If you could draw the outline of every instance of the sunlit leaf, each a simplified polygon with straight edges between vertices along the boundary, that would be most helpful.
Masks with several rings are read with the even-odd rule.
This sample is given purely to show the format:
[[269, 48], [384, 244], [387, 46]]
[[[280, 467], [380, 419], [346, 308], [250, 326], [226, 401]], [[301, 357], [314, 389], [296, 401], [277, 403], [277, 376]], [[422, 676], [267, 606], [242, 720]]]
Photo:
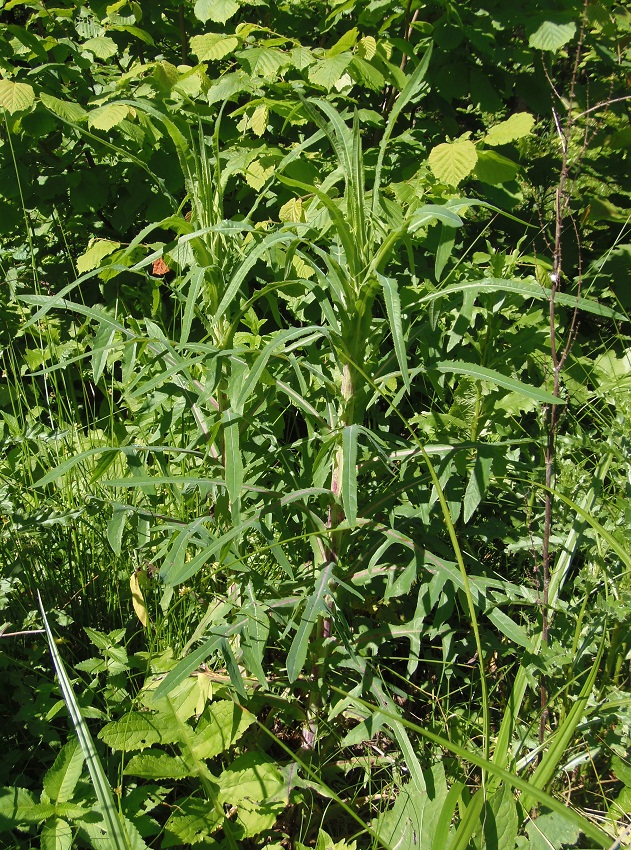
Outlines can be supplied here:
[[74, 102], [60, 99], [42, 92], [40, 99], [44, 106], [55, 114], [62, 118], [71, 122], [77, 122], [82, 120], [87, 114], [85, 110], [78, 104]]
[[456, 186], [474, 170], [477, 160], [477, 152], [474, 144], [467, 140], [460, 140], [455, 142], [440, 144], [431, 150], [428, 161], [431, 171], [437, 179], [451, 185]]
[[530, 113], [524, 112], [514, 114], [504, 121], [493, 126], [488, 132], [484, 138], [484, 142], [489, 145], [503, 145], [531, 134], [535, 121], [534, 117]]
[[91, 52], [99, 59], [106, 60], [115, 56], [118, 51], [118, 46], [114, 40], [106, 36], [99, 36], [87, 40], [82, 44], [82, 48]]
[[200, 62], [207, 61], [216, 61], [226, 56], [235, 50], [239, 45], [239, 39], [234, 36], [227, 36], [216, 33], [211, 33], [203, 35], [191, 37], [191, 50], [198, 58]]
[[327, 58], [320, 60], [309, 68], [308, 75], [310, 82], [315, 85], [324, 87], [327, 91], [331, 90], [344, 74], [352, 58], [352, 54], [348, 53], [341, 53], [331, 58]]
[[0, 108], [4, 108], [11, 114], [29, 109], [34, 102], [35, 97], [33, 88], [28, 84], [16, 82], [3, 78], [0, 82]]
[[108, 131], [119, 124], [128, 117], [129, 109], [126, 105], [118, 103], [112, 103], [98, 108], [90, 112], [87, 117], [88, 125], [93, 128], [99, 130]]

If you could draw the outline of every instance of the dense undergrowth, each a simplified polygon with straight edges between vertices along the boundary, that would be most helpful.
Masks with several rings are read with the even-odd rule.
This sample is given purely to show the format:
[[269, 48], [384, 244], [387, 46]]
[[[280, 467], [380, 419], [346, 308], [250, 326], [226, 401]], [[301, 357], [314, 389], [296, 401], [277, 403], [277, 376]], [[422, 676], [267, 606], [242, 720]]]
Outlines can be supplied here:
[[6, 742], [0, 765], [0, 843], [6, 848], [274, 848], [442, 850], [626, 846], [631, 779], [627, 755], [631, 717], [630, 375], [629, 80], [631, 14], [617, 3], [483, 4], [218, 0], [51, 4], [1, 1], [0, 268], [0, 503], [1, 707]]

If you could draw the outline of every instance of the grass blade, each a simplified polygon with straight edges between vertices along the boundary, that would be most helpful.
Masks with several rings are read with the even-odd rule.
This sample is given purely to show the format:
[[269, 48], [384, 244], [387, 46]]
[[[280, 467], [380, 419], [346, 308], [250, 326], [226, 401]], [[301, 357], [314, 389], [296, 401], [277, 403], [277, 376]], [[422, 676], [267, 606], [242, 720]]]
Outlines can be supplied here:
[[49, 625], [39, 591], [38, 598], [47, 638], [61, 690], [86, 761], [94, 789], [107, 830], [107, 846], [115, 850], [132, 850], [132, 844], [124, 823], [120, 816], [109, 784], [89, 730], [77, 703], [68, 677]]

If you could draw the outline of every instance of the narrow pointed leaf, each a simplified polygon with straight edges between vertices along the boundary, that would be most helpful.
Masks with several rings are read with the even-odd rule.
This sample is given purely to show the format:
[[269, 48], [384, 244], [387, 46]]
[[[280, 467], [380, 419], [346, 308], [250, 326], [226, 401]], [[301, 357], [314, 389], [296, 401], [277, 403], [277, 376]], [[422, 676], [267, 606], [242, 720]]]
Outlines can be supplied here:
[[41, 598], [38, 593], [39, 605], [50, 650], [63, 697], [84, 755], [106, 829], [106, 841], [113, 850], [130, 850], [131, 842], [124, 823], [120, 817], [112, 792], [89, 730], [77, 703], [68, 677], [48, 622]]
[[344, 427], [342, 434], [342, 477], [341, 488], [344, 511], [348, 524], [354, 525], [357, 519], [357, 447], [359, 428], [358, 424]]
[[387, 314], [394, 342], [395, 352], [405, 387], [408, 392], [410, 391], [410, 382], [407, 364], [407, 354], [403, 330], [399, 292], [396, 279], [378, 275], [379, 280], [383, 288]]
[[333, 563], [328, 563], [317, 576], [315, 590], [308, 599], [299, 625], [291, 645], [287, 658], [287, 672], [290, 683], [296, 681], [303, 669], [308, 655], [310, 638], [319, 616], [326, 612], [327, 608], [324, 597], [327, 592], [329, 581], [332, 575]]
[[547, 404], [565, 404], [564, 400], [548, 392], [505, 376], [498, 372], [476, 364], [459, 361], [448, 362], [443, 360], [437, 364], [436, 368], [441, 372], [465, 375], [481, 381], [485, 381], [521, 394], [536, 401]]

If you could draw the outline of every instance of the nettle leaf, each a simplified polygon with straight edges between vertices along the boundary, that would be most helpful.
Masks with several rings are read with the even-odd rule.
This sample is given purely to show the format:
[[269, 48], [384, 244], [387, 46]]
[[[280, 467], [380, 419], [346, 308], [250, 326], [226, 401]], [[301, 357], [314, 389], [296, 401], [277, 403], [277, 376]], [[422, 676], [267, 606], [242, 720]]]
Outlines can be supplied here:
[[272, 759], [262, 753], [251, 752], [243, 755], [235, 760], [220, 776], [218, 782], [220, 787], [219, 802], [233, 804], [245, 801], [261, 802], [274, 797], [286, 784], [283, 776]]
[[64, 745], [58, 754], [53, 765], [46, 773], [43, 784], [44, 790], [52, 802], [66, 802], [70, 800], [82, 772], [84, 761], [84, 755], [77, 738], [73, 738]]
[[33, 88], [28, 84], [20, 83], [5, 79], [0, 81], [0, 107], [5, 109], [11, 114], [28, 109], [32, 106], [35, 98]]
[[40, 844], [41, 850], [71, 850], [73, 838], [73, 832], [68, 822], [57, 816], [46, 821], [42, 829], [40, 837]]
[[308, 75], [309, 80], [312, 84], [326, 88], [329, 92], [342, 77], [345, 73], [348, 66], [353, 58], [351, 53], [343, 52], [333, 57], [320, 60], [314, 65], [309, 68]]
[[492, 146], [503, 145], [524, 137], [530, 134], [535, 123], [534, 116], [527, 112], [523, 112], [514, 114], [504, 121], [492, 127], [484, 138], [485, 143]]
[[198, 57], [199, 61], [216, 61], [223, 58], [235, 50], [239, 45], [239, 39], [234, 36], [226, 36], [222, 34], [214, 33], [191, 37], [190, 45], [192, 53]]
[[[224, 819], [222, 812], [216, 808], [207, 800], [181, 798], [178, 802], [176, 809], [165, 824], [164, 837], [161, 844], [161, 848], [178, 847], [184, 844], [194, 844], [205, 841], [205, 847], [214, 846], [207, 842], [213, 832], [217, 831], [223, 823]], [[217, 847], [221, 846], [217, 843]]]
[[102, 60], [106, 60], [112, 58], [118, 51], [118, 46], [114, 40], [106, 36], [99, 36], [89, 39], [81, 45], [82, 49], [90, 51], [98, 58]]
[[197, 758], [206, 759], [212, 758], [228, 750], [243, 734], [256, 718], [250, 713], [231, 701], [225, 700], [214, 702], [207, 706], [197, 726], [193, 749], [193, 753]]
[[68, 121], [75, 122], [81, 121], [85, 117], [87, 113], [80, 105], [72, 101], [62, 100], [42, 92], [40, 99], [44, 106], [58, 116]]
[[195, 16], [204, 23], [209, 19], [216, 23], [225, 23], [237, 13], [240, 7], [238, 3], [233, 0], [197, 0], [194, 7]]
[[124, 769], [124, 774], [150, 779], [160, 780], [165, 779], [183, 779], [190, 775], [190, 769], [181, 759], [169, 755], [159, 750], [151, 750], [133, 756]]
[[[146, 713], [130, 712], [119, 720], [110, 723], [101, 730], [98, 736], [107, 746], [114, 750], [130, 751], [137, 750], [142, 750], [164, 740], [163, 735], [166, 723], [165, 718], [161, 717], [159, 724], [154, 716]], [[166, 729], [166, 737], [172, 739], [170, 733], [174, 730]]]
[[88, 248], [77, 260], [77, 269], [80, 275], [97, 268], [101, 265], [103, 259], [111, 254], [119, 248], [121, 243], [108, 240], [95, 240]]
[[558, 50], [573, 39], [576, 33], [576, 23], [572, 21], [560, 22], [545, 20], [540, 25], [529, 37], [529, 46], [538, 50], [554, 52]]
[[432, 172], [437, 179], [450, 185], [456, 186], [475, 169], [478, 157], [475, 145], [469, 140], [459, 140], [454, 142], [441, 144], [433, 148], [429, 156], [428, 163]]
[[129, 109], [125, 104], [113, 103], [99, 107], [88, 114], [88, 124], [91, 128], [108, 131], [119, 124], [128, 117]]

